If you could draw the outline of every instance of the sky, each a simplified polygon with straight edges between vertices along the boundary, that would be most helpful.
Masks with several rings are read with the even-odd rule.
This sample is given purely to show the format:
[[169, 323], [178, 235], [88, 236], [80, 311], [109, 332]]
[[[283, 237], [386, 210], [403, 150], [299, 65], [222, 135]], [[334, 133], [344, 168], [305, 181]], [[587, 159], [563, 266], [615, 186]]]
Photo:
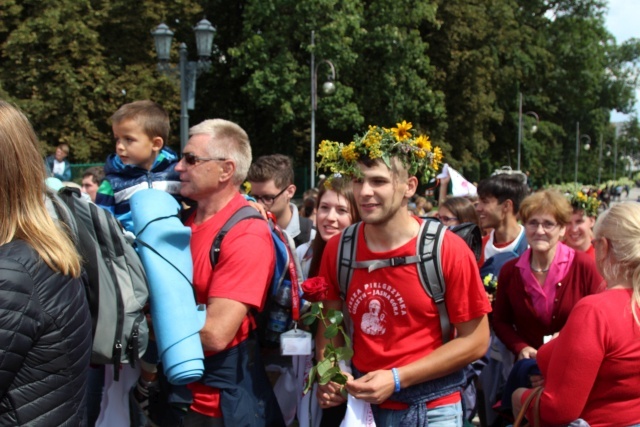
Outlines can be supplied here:
[[[616, 39], [618, 45], [631, 38], [640, 38], [640, 25], [638, 21], [640, 18], [640, 0], [609, 0], [609, 11], [606, 20], [606, 25], [609, 31]], [[626, 121], [627, 116], [612, 110], [611, 118], [611, 122]], [[640, 90], [636, 90], [636, 113], [640, 114]]]

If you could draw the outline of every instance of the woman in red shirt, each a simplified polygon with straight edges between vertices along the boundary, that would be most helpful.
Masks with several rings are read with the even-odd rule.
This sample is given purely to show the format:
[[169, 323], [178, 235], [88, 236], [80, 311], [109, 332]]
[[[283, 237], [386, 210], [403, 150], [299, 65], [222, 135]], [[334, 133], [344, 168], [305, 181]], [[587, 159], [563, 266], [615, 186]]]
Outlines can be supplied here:
[[[640, 306], [640, 203], [623, 203], [615, 206], [601, 216], [596, 225], [594, 243], [598, 268], [607, 283], [607, 291], [583, 299], [576, 305], [563, 329], [558, 337], [540, 348], [537, 360], [544, 379], [544, 389], [540, 399], [540, 417], [543, 425], [565, 425], [580, 417], [592, 427], [619, 426], [640, 426]], [[532, 390], [521, 387], [514, 392], [512, 400], [515, 413]]]
[[535, 359], [537, 350], [543, 343], [545, 336], [550, 336], [560, 331], [574, 306], [581, 298], [599, 291], [602, 280], [597, 271], [594, 260], [583, 252], [576, 251], [561, 242], [571, 218], [572, 209], [567, 199], [556, 190], [546, 190], [529, 195], [522, 203], [519, 213], [525, 228], [525, 235], [530, 247], [522, 256], [506, 263], [502, 268], [499, 275], [496, 299], [494, 304], [493, 327], [498, 338], [520, 359]]

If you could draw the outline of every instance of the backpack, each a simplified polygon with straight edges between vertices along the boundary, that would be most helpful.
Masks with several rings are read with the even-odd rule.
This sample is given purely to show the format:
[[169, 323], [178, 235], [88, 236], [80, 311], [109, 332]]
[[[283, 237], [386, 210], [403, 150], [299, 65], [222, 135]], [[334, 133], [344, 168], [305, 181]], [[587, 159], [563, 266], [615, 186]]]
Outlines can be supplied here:
[[[366, 268], [370, 271], [380, 268], [415, 263], [417, 267], [420, 283], [427, 294], [433, 299], [437, 306], [442, 334], [443, 344], [450, 340], [451, 327], [444, 299], [446, 288], [442, 269], [441, 248], [446, 227], [437, 220], [425, 219], [420, 226], [416, 247], [416, 255], [407, 257], [400, 257], [381, 260], [355, 261], [358, 231], [362, 223], [358, 222], [346, 228], [341, 235], [338, 252], [337, 269], [337, 275], [340, 288], [340, 297], [346, 301], [346, 293], [352, 277], [354, 268]], [[478, 255], [477, 243], [481, 241], [479, 228], [475, 224], [465, 223], [464, 227], [458, 226], [463, 238], [467, 244], [475, 244], [476, 248], [470, 248]]]
[[[292, 311], [299, 310], [299, 304], [296, 308], [292, 303], [292, 286], [296, 288], [303, 280], [301, 273], [302, 269], [296, 255], [295, 245], [290, 236], [276, 224], [275, 217], [269, 211], [267, 223], [270, 229], [276, 257], [275, 267], [268, 290], [264, 311], [254, 314], [256, 318], [258, 337], [261, 346], [271, 348], [280, 347], [280, 335], [290, 329], [293, 318]], [[220, 254], [222, 240], [234, 225], [240, 221], [251, 218], [264, 220], [263, 216], [254, 208], [250, 206], [243, 206], [236, 211], [222, 227], [214, 239], [210, 252], [210, 258], [212, 269], [217, 264]]]
[[498, 280], [499, 273], [503, 265], [507, 262], [522, 255], [529, 245], [522, 232], [519, 238], [520, 238], [514, 250], [498, 253], [487, 259], [485, 261], [480, 269], [480, 276], [483, 282], [485, 289], [488, 293], [495, 293]]
[[125, 234], [116, 218], [110, 213], [91, 202], [81, 199], [79, 190], [63, 186], [57, 194], [50, 193], [57, 216], [71, 230], [71, 236], [82, 259], [82, 266], [88, 278], [86, 290], [92, 321], [92, 342], [91, 364], [114, 364], [114, 380], [118, 382], [121, 363], [129, 363], [133, 365], [146, 350], [148, 341], [148, 326], [143, 309], [148, 299], [149, 293], [146, 275], [140, 259], [130, 240]]
[[310, 219], [300, 216], [299, 219], [300, 230], [300, 234], [293, 238], [294, 243], [296, 247], [308, 242], [309, 242], [311, 234], [311, 230], [313, 229], [313, 223]]

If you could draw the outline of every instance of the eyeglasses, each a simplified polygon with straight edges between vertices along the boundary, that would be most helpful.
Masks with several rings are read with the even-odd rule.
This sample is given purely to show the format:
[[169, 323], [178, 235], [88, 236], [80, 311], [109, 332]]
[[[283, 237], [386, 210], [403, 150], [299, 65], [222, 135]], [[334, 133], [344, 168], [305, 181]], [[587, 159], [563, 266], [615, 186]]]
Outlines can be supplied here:
[[229, 159], [225, 158], [209, 158], [201, 157], [197, 156], [192, 153], [183, 153], [183, 158], [188, 165], [194, 165], [200, 162], [213, 161], [225, 161]]
[[540, 226], [542, 226], [542, 227], [545, 232], [549, 232], [555, 229], [559, 224], [548, 221], [543, 221], [545, 222], [540, 223], [536, 221], [530, 221], [525, 224], [525, 228], [526, 227], [531, 231], [537, 231]]
[[258, 195], [250, 194], [251, 198], [252, 197], [258, 202], [269, 206], [273, 204], [275, 200], [276, 199], [285, 192], [288, 188], [288, 186], [287, 186], [276, 195], [275, 196], [267, 195], [260, 196]]
[[458, 221], [458, 218], [456, 217], [452, 217], [444, 215], [438, 215], [438, 217], [442, 223], [448, 223], [454, 221]]

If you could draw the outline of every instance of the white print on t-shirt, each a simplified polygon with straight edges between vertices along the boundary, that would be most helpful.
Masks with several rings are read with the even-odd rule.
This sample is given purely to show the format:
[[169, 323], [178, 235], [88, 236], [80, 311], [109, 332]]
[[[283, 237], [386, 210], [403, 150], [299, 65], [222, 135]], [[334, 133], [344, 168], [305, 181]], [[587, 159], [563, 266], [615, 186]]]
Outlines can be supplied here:
[[363, 315], [361, 323], [361, 328], [364, 333], [370, 335], [382, 335], [386, 330], [385, 325], [385, 314], [380, 314], [382, 307], [380, 300], [374, 298], [370, 300], [368, 305], [369, 311]]
[[352, 318], [358, 319], [360, 312], [362, 316], [360, 324], [363, 333], [370, 335], [382, 335], [387, 331], [386, 322], [389, 315], [396, 316], [400, 315], [404, 316], [407, 315], [407, 308], [404, 300], [399, 291], [390, 285], [382, 283], [375, 282], [373, 283], [365, 284], [362, 289], [357, 289], [348, 297], [348, 308]]

